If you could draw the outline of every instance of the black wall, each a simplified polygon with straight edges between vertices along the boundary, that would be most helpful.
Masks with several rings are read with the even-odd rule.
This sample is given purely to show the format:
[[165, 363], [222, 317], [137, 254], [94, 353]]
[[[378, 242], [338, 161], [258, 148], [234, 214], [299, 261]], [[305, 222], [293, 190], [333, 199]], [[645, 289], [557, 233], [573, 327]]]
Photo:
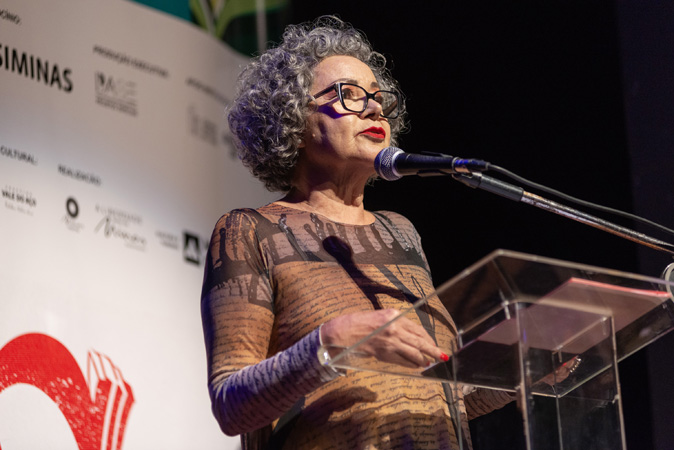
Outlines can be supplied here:
[[[674, 169], [674, 44], [674, 4], [665, 1], [643, 2], [630, 1], [617, 1], [625, 105], [635, 211], [639, 214], [666, 225], [674, 225], [674, 192], [671, 181]], [[674, 334], [670, 334], [650, 346], [645, 352], [647, 356], [648, 377], [642, 380], [650, 386], [651, 411], [654, 448], [661, 450], [674, 448], [674, 433], [671, 425], [674, 400], [674, 385], [671, 381], [674, 371], [674, 357], [671, 350], [674, 346]], [[654, 273], [673, 260], [669, 257], [640, 249], [638, 254], [641, 273]]]

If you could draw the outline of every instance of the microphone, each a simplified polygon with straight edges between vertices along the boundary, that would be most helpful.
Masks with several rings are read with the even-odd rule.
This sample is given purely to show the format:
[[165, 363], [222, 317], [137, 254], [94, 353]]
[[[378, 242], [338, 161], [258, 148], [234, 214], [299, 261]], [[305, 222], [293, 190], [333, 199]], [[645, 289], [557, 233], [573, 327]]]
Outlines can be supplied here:
[[469, 174], [473, 172], [480, 172], [489, 170], [490, 163], [481, 160], [471, 159], [464, 159], [441, 154], [415, 154], [405, 153], [402, 149], [391, 146], [380, 151], [375, 160], [375, 170], [380, 177], [388, 181], [399, 180], [402, 176], [411, 175], [428, 176], [453, 174], [458, 173], [464, 173]]

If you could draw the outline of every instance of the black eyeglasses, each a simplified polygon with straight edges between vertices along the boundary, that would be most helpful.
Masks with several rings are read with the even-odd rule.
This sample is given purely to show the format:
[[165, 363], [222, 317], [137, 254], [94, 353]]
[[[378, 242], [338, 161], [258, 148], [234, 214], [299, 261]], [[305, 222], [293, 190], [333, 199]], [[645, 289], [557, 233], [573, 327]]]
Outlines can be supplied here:
[[369, 93], [362, 87], [351, 83], [337, 82], [313, 96], [316, 99], [332, 91], [336, 92], [343, 107], [348, 111], [358, 113], [365, 111], [369, 98], [380, 104], [382, 108], [382, 116], [389, 119], [393, 119], [397, 118], [400, 112], [399, 107], [400, 103], [400, 95], [397, 91], [380, 90], [373, 93]]

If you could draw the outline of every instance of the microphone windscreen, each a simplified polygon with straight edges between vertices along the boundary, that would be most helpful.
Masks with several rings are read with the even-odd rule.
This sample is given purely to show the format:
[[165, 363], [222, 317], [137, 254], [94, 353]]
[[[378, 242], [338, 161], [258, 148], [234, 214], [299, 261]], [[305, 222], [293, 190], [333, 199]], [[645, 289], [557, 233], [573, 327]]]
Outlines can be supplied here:
[[395, 160], [397, 156], [404, 153], [400, 148], [389, 146], [380, 151], [375, 160], [375, 170], [380, 177], [388, 181], [394, 181], [400, 179], [402, 176], [395, 171]]

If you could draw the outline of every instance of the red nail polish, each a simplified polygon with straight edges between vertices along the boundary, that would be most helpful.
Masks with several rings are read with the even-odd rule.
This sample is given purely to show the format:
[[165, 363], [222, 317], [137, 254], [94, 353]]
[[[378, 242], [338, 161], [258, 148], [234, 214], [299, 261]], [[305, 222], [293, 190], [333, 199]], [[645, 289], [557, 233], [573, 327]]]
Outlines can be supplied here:
[[443, 353], [441, 355], [441, 359], [446, 362], [450, 359], [449, 358], [447, 354]]

